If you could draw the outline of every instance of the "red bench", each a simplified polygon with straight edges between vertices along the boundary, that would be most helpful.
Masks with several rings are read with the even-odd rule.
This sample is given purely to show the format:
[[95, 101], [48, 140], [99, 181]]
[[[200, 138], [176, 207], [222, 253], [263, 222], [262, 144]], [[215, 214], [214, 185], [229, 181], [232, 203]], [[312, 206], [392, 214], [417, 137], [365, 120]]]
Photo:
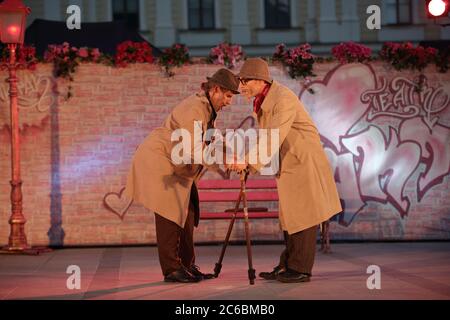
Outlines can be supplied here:
[[[231, 219], [234, 211], [234, 207], [238, 198], [240, 190], [240, 180], [231, 180], [201, 179], [197, 185], [200, 203], [223, 203], [232, 204], [226, 209], [213, 211], [208, 209], [200, 211], [200, 219]], [[279, 201], [276, 183], [275, 179], [248, 179], [246, 185], [246, 191], [248, 206], [249, 219], [274, 219], [278, 218], [278, 209], [271, 209], [267, 207], [257, 207], [252, 205], [252, 203], [271, 202], [277, 202]], [[321, 224], [321, 250], [325, 252], [330, 252], [329, 235], [329, 222], [327, 221]], [[236, 217], [242, 219], [244, 216], [241, 202], [241, 207]]]
[[[198, 185], [199, 197], [200, 202], [219, 202], [232, 203], [234, 207], [239, 195], [240, 189], [240, 180], [200, 180]], [[276, 181], [272, 179], [268, 179], [264, 180], [248, 180], [246, 184], [246, 193], [248, 202], [278, 201], [278, 194], [276, 188]], [[249, 218], [257, 219], [270, 218], [278, 218], [278, 210], [272, 211], [265, 207], [255, 207], [249, 206], [248, 210], [249, 214]], [[231, 218], [235, 208], [231, 208], [218, 212], [201, 212], [200, 217], [202, 219], [224, 219]], [[237, 216], [239, 218], [243, 218], [243, 213], [241, 209]]]

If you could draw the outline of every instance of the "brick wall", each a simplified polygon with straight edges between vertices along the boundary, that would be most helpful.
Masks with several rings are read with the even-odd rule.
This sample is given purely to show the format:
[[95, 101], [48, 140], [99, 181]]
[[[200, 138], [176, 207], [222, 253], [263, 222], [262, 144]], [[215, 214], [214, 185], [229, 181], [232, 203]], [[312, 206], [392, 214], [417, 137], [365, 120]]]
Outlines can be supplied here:
[[[103, 197], [110, 192], [119, 192], [124, 185], [131, 158], [136, 148], [152, 129], [158, 126], [177, 103], [197, 90], [204, 78], [217, 70], [218, 66], [198, 64], [177, 69], [175, 77], [167, 79], [157, 65], [133, 65], [123, 69], [83, 63], [77, 72], [73, 83], [52, 79], [50, 65], [39, 65], [35, 72], [19, 72], [22, 107], [20, 111], [22, 134], [21, 145], [24, 213], [27, 220], [26, 231], [29, 243], [33, 245], [63, 244], [68, 245], [139, 244], [155, 243], [154, 216], [138, 204], [133, 204], [122, 219], [103, 206]], [[448, 175], [438, 184], [430, 189], [419, 202], [412, 196], [422, 165], [410, 179], [404, 192], [411, 192], [412, 201], [407, 216], [401, 217], [390, 203], [368, 201], [366, 206], [347, 227], [333, 222], [331, 230], [333, 239], [450, 239], [450, 180]], [[0, 244], [6, 244], [9, 233], [10, 199], [10, 158], [8, 104], [5, 99], [6, 73], [1, 72], [0, 80]], [[243, 98], [237, 97], [232, 106], [218, 116], [218, 128], [234, 128], [251, 113], [251, 107]], [[223, 241], [229, 221], [202, 221], [195, 235], [196, 242]], [[277, 220], [251, 221], [252, 238], [256, 240], [281, 240]], [[300, 82], [290, 79], [279, 66], [270, 66], [274, 78], [299, 93], [302, 87]], [[443, 84], [448, 94], [450, 74], [437, 74], [431, 66], [426, 73], [431, 82]], [[317, 65], [317, 79], [322, 79], [336, 64]], [[392, 77], [396, 73], [380, 64], [373, 64], [377, 74]], [[244, 239], [243, 223], [239, 222], [233, 232], [232, 239]], [[450, 127], [449, 107], [441, 112], [441, 121]], [[61, 96], [67, 89], [68, 85], [72, 85], [73, 97], [66, 102]], [[216, 176], [210, 172], [206, 178]]]

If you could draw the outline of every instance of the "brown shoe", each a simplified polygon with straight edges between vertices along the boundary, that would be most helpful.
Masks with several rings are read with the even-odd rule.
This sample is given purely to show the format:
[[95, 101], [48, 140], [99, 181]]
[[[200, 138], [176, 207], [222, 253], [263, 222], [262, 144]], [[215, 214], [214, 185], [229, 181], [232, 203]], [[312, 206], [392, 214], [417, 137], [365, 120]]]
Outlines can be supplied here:
[[290, 283], [309, 282], [310, 280], [310, 275], [308, 274], [298, 272], [291, 269], [287, 269], [287, 271], [282, 273], [278, 273], [276, 280], [277, 280], [284, 283]]
[[266, 280], [276, 280], [279, 273], [284, 272], [285, 272], [285, 270], [284, 268], [280, 266], [276, 266], [273, 270], [272, 272], [263, 272], [259, 273], [259, 277], [260, 277]]
[[204, 280], [215, 278], [214, 274], [206, 273], [202, 273], [199, 269], [199, 267], [195, 265], [192, 265], [186, 270], [194, 276], [198, 277]]
[[198, 282], [202, 279], [201, 278], [193, 275], [188, 272], [183, 268], [181, 268], [164, 277], [164, 281], [167, 282], [172, 282], [189, 283]]

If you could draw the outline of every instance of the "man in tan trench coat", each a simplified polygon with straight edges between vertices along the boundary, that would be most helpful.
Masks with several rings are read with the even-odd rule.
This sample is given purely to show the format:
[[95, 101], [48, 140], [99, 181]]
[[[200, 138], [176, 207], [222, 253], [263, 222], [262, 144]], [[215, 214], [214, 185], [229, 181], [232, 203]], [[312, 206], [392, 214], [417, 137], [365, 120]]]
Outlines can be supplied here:
[[[279, 218], [281, 227], [287, 237], [287, 246], [281, 255], [279, 263], [272, 272], [263, 272], [259, 274], [264, 279], [278, 280], [282, 282], [302, 282], [309, 281], [314, 263], [317, 228], [320, 223], [327, 220], [342, 210], [331, 167], [321, 144], [318, 131], [303, 105], [294, 92], [288, 88], [271, 79], [267, 63], [259, 58], [252, 58], [245, 61], [238, 75], [241, 83], [240, 93], [248, 98], [254, 98], [254, 111], [259, 127], [263, 129], [279, 129], [279, 147], [280, 167], [277, 178], [277, 186], [279, 197]], [[260, 170], [263, 164], [249, 164], [253, 169]], [[235, 165], [234, 170], [244, 169], [245, 165]]]
[[[201, 273], [194, 263], [195, 259], [193, 239], [193, 227], [198, 225], [199, 217], [199, 207], [198, 194], [195, 184], [204, 165], [193, 160], [197, 151], [202, 153], [205, 143], [200, 144], [201, 151], [197, 149], [199, 145], [191, 142], [195, 135], [194, 131], [200, 132], [203, 137], [207, 129], [212, 128], [217, 113], [224, 107], [229, 105], [234, 94], [238, 94], [239, 81], [235, 75], [225, 68], [219, 70], [202, 85], [202, 92], [190, 96], [177, 105], [166, 119], [161, 127], [154, 130], [150, 134], [138, 148], [133, 158], [131, 169], [128, 176], [125, 194], [155, 213], [155, 223], [159, 258], [165, 282], [194, 282], [213, 276]], [[188, 145], [192, 150], [186, 161], [174, 161], [173, 152], [179, 141], [172, 141], [172, 134], [182, 129], [192, 138]]]

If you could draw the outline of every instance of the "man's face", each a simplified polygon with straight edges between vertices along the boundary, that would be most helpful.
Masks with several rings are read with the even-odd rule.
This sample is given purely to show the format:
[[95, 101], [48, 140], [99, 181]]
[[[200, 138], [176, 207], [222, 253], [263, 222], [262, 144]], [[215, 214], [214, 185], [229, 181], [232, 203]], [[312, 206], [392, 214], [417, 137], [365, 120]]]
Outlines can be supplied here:
[[240, 86], [239, 88], [242, 95], [248, 99], [254, 98], [256, 96], [261, 93], [265, 85], [265, 83], [263, 80], [259, 80], [242, 78], [238, 80], [240, 80]]
[[227, 90], [223, 90], [219, 87], [214, 87], [211, 93], [210, 94], [210, 98], [213, 105], [219, 110], [231, 104], [234, 94], [230, 91]]

